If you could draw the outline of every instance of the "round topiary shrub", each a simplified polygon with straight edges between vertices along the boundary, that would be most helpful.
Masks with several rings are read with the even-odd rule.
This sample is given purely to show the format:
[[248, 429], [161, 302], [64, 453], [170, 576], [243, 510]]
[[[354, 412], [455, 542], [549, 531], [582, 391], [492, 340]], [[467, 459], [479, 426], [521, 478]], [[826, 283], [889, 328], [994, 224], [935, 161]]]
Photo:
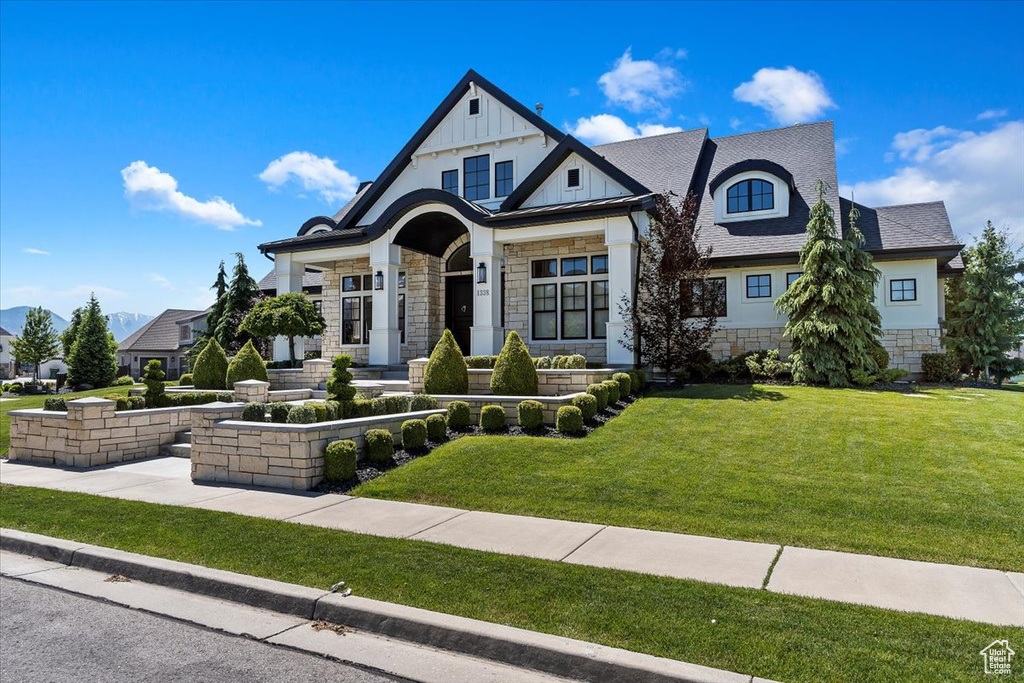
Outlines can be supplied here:
[[393, 437], [390, 431], [386, 429], [371, 429], [366, 432], [365, 437], [367, 459], [372, 463], [378, 465], [384, 465], [390, 462], [394, 454], [394, 448]]
[[604, 380], [601, 384], [608, 388], [608, 405], [616, 404], [620, 398], [619, 383], [612, 379], [608, 380]]
[[629, 374], [622, 372], [614, 373], [612, 379], [618, 383], [619, 387], [619, 394], [622, 399], [632, 394], [632, 380]]
[[243, 421], [252, 422], [265, 422], [266, 407], [264, 403], [258, 402], [250, 402], [244, 406], [241, 418]]
[[351, 440], [338, 440], [327, 444], [325, 451], [325, 481], [330, 482], [342, 482], [352, 479], [356, 476], [357, 462], [357, 448], [355, 442]]
[[428, 440], [437, 443], [444, 441], [447, 436], [447, 423], [444, 415], [439, 414], [435, 414], [427, 417], [426, 422]]
[[511, 331], [506, 338], [505, 343], [495, 364], [490, 383], [492, 394], [500, 396], [537, 396], [538, 381], [536, 369], [528, 350], [516, 331]]
[[313, 406], [307, 405], [295, 406], [289, 411], [286, 422], [292, 424], [312, 424], [318, 421], [316, 411]]
[[588, 393], [577, 396], [572, 400], [572, 405], [580, 409], [584, 421], [592, 420], [596, 415], [598, 411], [598, 405], [597, 398], [593, 395]]
[[432, 351], [424, 372], [424, 391], [429, 394], [453, 394], [460, 395], [468, 393], [468, 370], [466, 362], [450, 330], [445, 329], [439, 341]]
[[604, 384], [598, 383], [588, 385], [587, 389], [587, 393], [594, 396], [597, 403], [597, 412], [602, 412], [607, 408], [609, 395], [608, 388]]
[[427, 394], [417, 394], [412, 396], [409, 403], [409, 410], [413, 412], [427, 410], [436, 409], [438, 406], [438, 402], [436, 398]]
[[556, 419], [556, 429], [561, 433], [569, 435], [577, 435], [583, 433], [583, 415], [580, 408], [573, 406], [561, 406], [557, 412]]
[[419, 419], [412, 419], [403, 421], [401, 430], [402, 436], [402, 445], [405, 450], [409, 450], [422, 448], [426, 445], [427, 435], [427, 424], [425, 420]]
[[[111, 386], [130, 386], [134, 384], [133, 378], [129, 375], [125, 375], [115, 379]], [[188, 377], [191, 382], [191, 374], [181, 375], [181, 378]], [[186, 384], [179, 379], [179, 385]]]
[[447, 426], [454, 431], [461, 431], [466, 429], [470, 424], [471, 413], [469, 404], [463, 401], [452, 401], [447, 407]]
[[225, 388], [232, 389], [235, 382], [250, 380], [268, 381], [265, 363], [254, 347], [250, 338], [229, 363], [226, 374]]
[[537, 370], [544, 369], [552, 369], [552, 361], [551, 357], [544, 356], [542, 357], [534, 358], [534, 364]]
[[222, 390], [227, 388], [225, 384], [228, 366], [228, 361], [225, 351], [215, 339], [210, 339], [196, 360], [193, 370], [193, 384], [196, 389], [205, 389]]
[[544, 411], [544, 406], [540, 402], [533, 400], [526, 400], [519, 403], [517, 407], [517, 417], [519, 426], [525, 429], [530, 430], [539, 428], [543, 425]]
[[[179, 376], [179, 386], [193, 386], [193, 373], [185, 373]], [[131, 378], [127, 377], [130, 381], [127, 383], [132, 383]]]
[[127, 410], [140, 410], [145, 408], [145, 401], [144, 397], [140, 396], [130, 396], [127, 400]]
[[486, 405], [481, 408], [479, 426], [486, 432], [496, 432], [504, 430], [506, 421], [505, 410], [501, 406], [495, 405]]
[[277, 402], [270, 404], [270, 412], [271, 422], [276, 423], [286, 423], [291, 407], [289, 404], [281, 402]]
[[327, 381], [325, 385], [326, 389], [333, 399], [343, 403], [349, 401], [353, 400], [356, 394], [356, 388], [350, 384], [353, 378], [352, 374], [348, 369], [352, 363], [352, 358], [348, 355], [338, 355], [333, 358], [333, 366], [332, 375]]

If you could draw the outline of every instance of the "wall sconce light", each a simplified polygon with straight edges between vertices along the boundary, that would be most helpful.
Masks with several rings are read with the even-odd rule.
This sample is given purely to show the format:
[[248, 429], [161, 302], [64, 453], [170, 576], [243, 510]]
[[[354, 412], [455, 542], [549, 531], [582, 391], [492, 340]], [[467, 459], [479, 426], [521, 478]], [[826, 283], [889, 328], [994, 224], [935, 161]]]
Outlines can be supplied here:
[[487, 270], [485, 262], [480, 262], [477, 268], [477, 283], [487, 283]]
[[374, 277], [374, 286], [375, 290], [384, 290], [384, 277], [382, 271], [378, 270]]

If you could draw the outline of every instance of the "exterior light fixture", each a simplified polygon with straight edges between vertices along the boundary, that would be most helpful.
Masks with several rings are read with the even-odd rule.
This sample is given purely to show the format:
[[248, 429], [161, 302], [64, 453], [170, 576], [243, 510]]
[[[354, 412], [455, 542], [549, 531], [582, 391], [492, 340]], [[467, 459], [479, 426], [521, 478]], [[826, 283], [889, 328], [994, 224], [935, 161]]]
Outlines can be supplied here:
[[487, 271], [485, 262], [480, 262], [477, 268], [477, 282], [482, 284], [487, 282]]
[[378, 270], [374, 277], [374, 286], [375, 290], [384, 290], [384, 277], [382, 271]]

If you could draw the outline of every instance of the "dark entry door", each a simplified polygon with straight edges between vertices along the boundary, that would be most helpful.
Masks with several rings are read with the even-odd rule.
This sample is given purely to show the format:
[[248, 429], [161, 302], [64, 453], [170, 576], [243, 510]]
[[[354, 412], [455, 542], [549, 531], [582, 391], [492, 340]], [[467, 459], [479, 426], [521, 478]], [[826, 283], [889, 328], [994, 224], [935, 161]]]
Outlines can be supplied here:
[[445, 326], [450, 329], [464, 355], [468, 355], [470, 350], [470, 329], [473, 323], [473, 289], [472, 276], [455, 276], [446, 278], [446, 313]]

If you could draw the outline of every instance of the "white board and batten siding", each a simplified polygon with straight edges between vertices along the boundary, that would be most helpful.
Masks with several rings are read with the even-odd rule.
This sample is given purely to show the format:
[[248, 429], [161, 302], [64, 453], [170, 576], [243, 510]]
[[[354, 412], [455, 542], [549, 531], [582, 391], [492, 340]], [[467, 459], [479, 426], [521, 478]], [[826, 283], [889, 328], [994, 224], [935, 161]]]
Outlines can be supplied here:
[[[523, 204], [524, 208], [568, 203], [627, 196], [631, 194], [628, 190], [591, 164], [575, 153], [571, 153], [560, 165]], [[568, 174], [570, 169], [578, 169], [580, 182], [578, 187], [568, 187]]]

